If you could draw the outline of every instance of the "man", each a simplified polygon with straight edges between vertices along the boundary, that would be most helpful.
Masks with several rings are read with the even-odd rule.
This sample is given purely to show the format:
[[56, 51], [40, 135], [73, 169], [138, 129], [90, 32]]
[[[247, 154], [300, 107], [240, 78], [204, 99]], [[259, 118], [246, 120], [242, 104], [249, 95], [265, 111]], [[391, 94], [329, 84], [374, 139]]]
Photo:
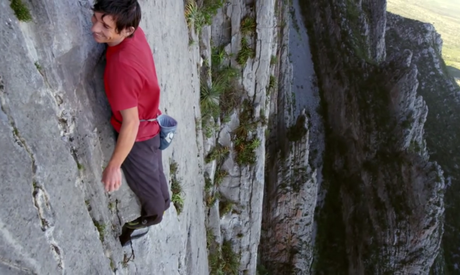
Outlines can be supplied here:
[[134, 230], [156, 224], [161, 222], [164, 211], [169, 208], [170, 198], [167, 183], [163, 172], [161, 150], [158, 149], [160, 144], [159, 126], [155, 119], [159, 113], [160, 91], [157, 79], [152, 53], [142, 29], [138, 27], [141, 19], [141, 10], [137, 0], [97, 0], [93, 7], [92, 26], [91, 30], [97, 43], [106, 43], [108, 47], [106, 55], [107, 62], [104, 75], [104, 81], [106, 94], [112, 110], [111, 123], [118, 134], [115, 148], [110, 160], [103, 172], [102, 181], [107, 192], [118, 190], [121, 184], [121, 167], [130, 187], [140, 200], [142, 208], [141, 216], [137, 219], [124, 225], [122, 234], [120, 238], [122, 245], [128, 243]]

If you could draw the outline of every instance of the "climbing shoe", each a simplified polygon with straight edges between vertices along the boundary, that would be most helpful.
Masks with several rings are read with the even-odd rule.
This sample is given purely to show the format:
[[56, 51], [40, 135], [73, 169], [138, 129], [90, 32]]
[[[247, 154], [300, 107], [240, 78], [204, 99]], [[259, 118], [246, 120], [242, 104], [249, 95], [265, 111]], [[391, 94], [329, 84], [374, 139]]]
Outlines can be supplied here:
[[119, 239], [122, 246], [126, 246], [126, 245], [130, 244], [131, 241], [134, 240], [141, 238], [146, 235], [149, 231], [149, 227], [144, 228], [146, 229], [140, 230], [135, 230], [127, 228], [124, 228], [123, 232], [120, 236]]
[[147, 223], [148, 223], [147, 219], [137, 218], [139, 219], [134, 220], [130, 222], [125, 223], [125, 225], [124, 225], [126, 228], [133, 229], [133, 230], [147, 227]]

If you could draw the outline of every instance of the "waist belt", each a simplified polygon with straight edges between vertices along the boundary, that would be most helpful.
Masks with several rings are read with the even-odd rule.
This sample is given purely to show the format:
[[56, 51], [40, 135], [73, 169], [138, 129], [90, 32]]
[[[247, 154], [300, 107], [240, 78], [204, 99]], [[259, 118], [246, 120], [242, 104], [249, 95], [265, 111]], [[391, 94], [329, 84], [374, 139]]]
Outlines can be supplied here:
[[[154, 119], [141, 119], [138, 121], [143, 122], [150, 122], [157, 121], [157, 118], [152, 118]], [[117, 119], [113, 116], [112, 117], [113, 119], [119, 123], [122, 124], [122, 122]]]

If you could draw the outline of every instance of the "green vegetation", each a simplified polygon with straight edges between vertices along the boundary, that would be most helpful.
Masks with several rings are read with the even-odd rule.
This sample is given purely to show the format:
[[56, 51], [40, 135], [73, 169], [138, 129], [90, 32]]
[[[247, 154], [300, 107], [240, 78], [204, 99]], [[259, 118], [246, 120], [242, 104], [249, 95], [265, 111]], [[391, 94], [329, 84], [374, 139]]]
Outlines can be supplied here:
[[103, 223], [99, 222], [95, 220], [93, 220], [94, 225], [98, 231], [99, 233], [99, 237], [101, 242], [104, 242], [105, 239], [104, 234], [105, 236], [106, 225]]
[[42, 69], [42, 68], [38, 61], [37, 60], [34, 64], [36, 68], [40, 73]]
[[233, 67], [222, 65], [223, 61], [227, 56], [226, 52], [221, 48], [214, 47], [212, 51], [212, 67], [211, 72], [212, 84], [202, 83], [200, 94], [200, 104], [203, 120], [205, 124], [203, 126], [204, 129], [208, 128], [206, 123], [209, 123], [209, 118], [211, 117], [215, 118], [221, 116], [221, 118], [228, 118], [229, 115], [239, 104], [244, 91], [236, 80], [239, 75], [239, 71]]
[[171, 200], [173, 203], [177, 211], [178, 215], [180, 215], [183, 209], [184, 204], [183, 193], [181, 182], [177, 175], [178, 171], [178, 165], [175, 161], [170, 161], [170, 167], [171, 181], [170, 179], [171, 186], [172, 196]]
[[268, 89], [270, 92], [275, 88], [276, 84], [276, 80], [275, 76], [271, 75], [270, 74]]
[[248, 142], [244, 139], [242, 138], [238, 138], [235, 142], [235, 150], [237, 154], [236, 158], [236, 162], [240, 165], [254, 165], [257, 159], [256, 158], [255, 150], [259, 147], [261, 143], [260, 139], [256, 138], [255, 138]]
[[194, 26], [197, 33], [201, 32], [202, 27], [206, 25], [210, 25], [212, 23], [212, 19], [216, 14], [219, 8], [223, 6], [224, 0], [204, 0], [201, 6], [198, 5], [195, 0], [189, 0], [185, 8], [184, 14], [187, 22], [188, 27], [190, 28]]
[[26, 22], [29, 21], [33, 20], [32, 19], [30, 12], [26, 5], [21, 1], [23, 0], [11, 0], [10, 6], [13, 11], [18, 19], [18, 20]]
[[240, 165], [253, 165], [256, 161], [256, 156], [255, 151], [261, 144], [260, 139], [254, 136], [253, 132], [256, 130], [258, 121], [254, 121], [253, 109], [249, 100], [244, 100], [240, 111], [239, 118], [240, 125], [234, 130], [233, 136], [234, 148], [236, 154], [235, 161]]
[[222, 246], [216, 242], [214, 234], [212, 233], [210, 229], [207, 229], [207, 238], [208, 258], [208, 262], [210, 271], [210, 275], [235, 275], [239, 274], [240, 255], [239, 255], [233, 251], [231, 242], [225, 239]]
[[216, 171], [214, 179], [214, 184], [215, 186], [219, 186], [222, 182], [225, 177], [228, 176], [228, 172], [225, 170], [221, 169], [217, 171]]
[[216, 162], [220, 162], [228, 155], [229, 151], [229, 148], [227, 147], [222, 146], [218, 145], [211, 149], [207, 156], [205, 158], [205, 162], [208, 163], [214, 160], [218, 161]]
[[210, 117], [216, 117], [220, 115], [219, 99], [222, 91], [217, 85], [215, 86], [209, 86], [205, 83], [202, 83], [200, 91], [200, 106], [203, 118]]
[[254, 58], [256, 54], [255, 49], [249, 46], [248, 42], [245, 36], [241, 40], [241, 48], [237, 55], [236, 60], [239, 65], [244, 66], [245, 66], [248, 59], [250, 58]]
[[116, 267], [114, 262], [112, 258], [110, 258], [110, 266], [113, 271], [115, 271]]
[[256, 23], [256, 19], [255, 18], [250, 16], [245, 16], [241, 21], [241, 25], [240, 29], [242, 34], [245, 35], [251, 35], [255, 34], [257, 25]]
[[276, 65], [278, 63], [278, 59], [277, 56], [273, 55], [272, 56], [270, 61], [270, 65]]
[[235, 203], [228, 200], [223, 200], [219, 202], [219, 213], [220, 217], [221, 217], [227, 214], [233, 209], [234, 204]]
[[458, 35], [460, 27], [460, 5], [458, 1], [454, 0], [388, 0], [387, 4], [388, 11], [409, 18], [433, 24], [443, 39], [443, 47], [442, 51], [444, 60], [448, 66], [452, 76], [456, 77], [458, 82], [460, 83], [460, 75], [455, 71], [460, 70], [460, 36]]

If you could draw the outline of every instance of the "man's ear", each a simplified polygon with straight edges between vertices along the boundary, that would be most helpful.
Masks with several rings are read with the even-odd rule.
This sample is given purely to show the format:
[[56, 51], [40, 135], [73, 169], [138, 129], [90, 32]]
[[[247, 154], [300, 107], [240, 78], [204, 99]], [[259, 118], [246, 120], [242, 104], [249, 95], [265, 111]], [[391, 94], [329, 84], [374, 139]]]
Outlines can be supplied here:
[[129, 27], [124, 29], [126, 38], [127, 37], [133, 34], [135, 30], [135, 28], [133, 27]]

